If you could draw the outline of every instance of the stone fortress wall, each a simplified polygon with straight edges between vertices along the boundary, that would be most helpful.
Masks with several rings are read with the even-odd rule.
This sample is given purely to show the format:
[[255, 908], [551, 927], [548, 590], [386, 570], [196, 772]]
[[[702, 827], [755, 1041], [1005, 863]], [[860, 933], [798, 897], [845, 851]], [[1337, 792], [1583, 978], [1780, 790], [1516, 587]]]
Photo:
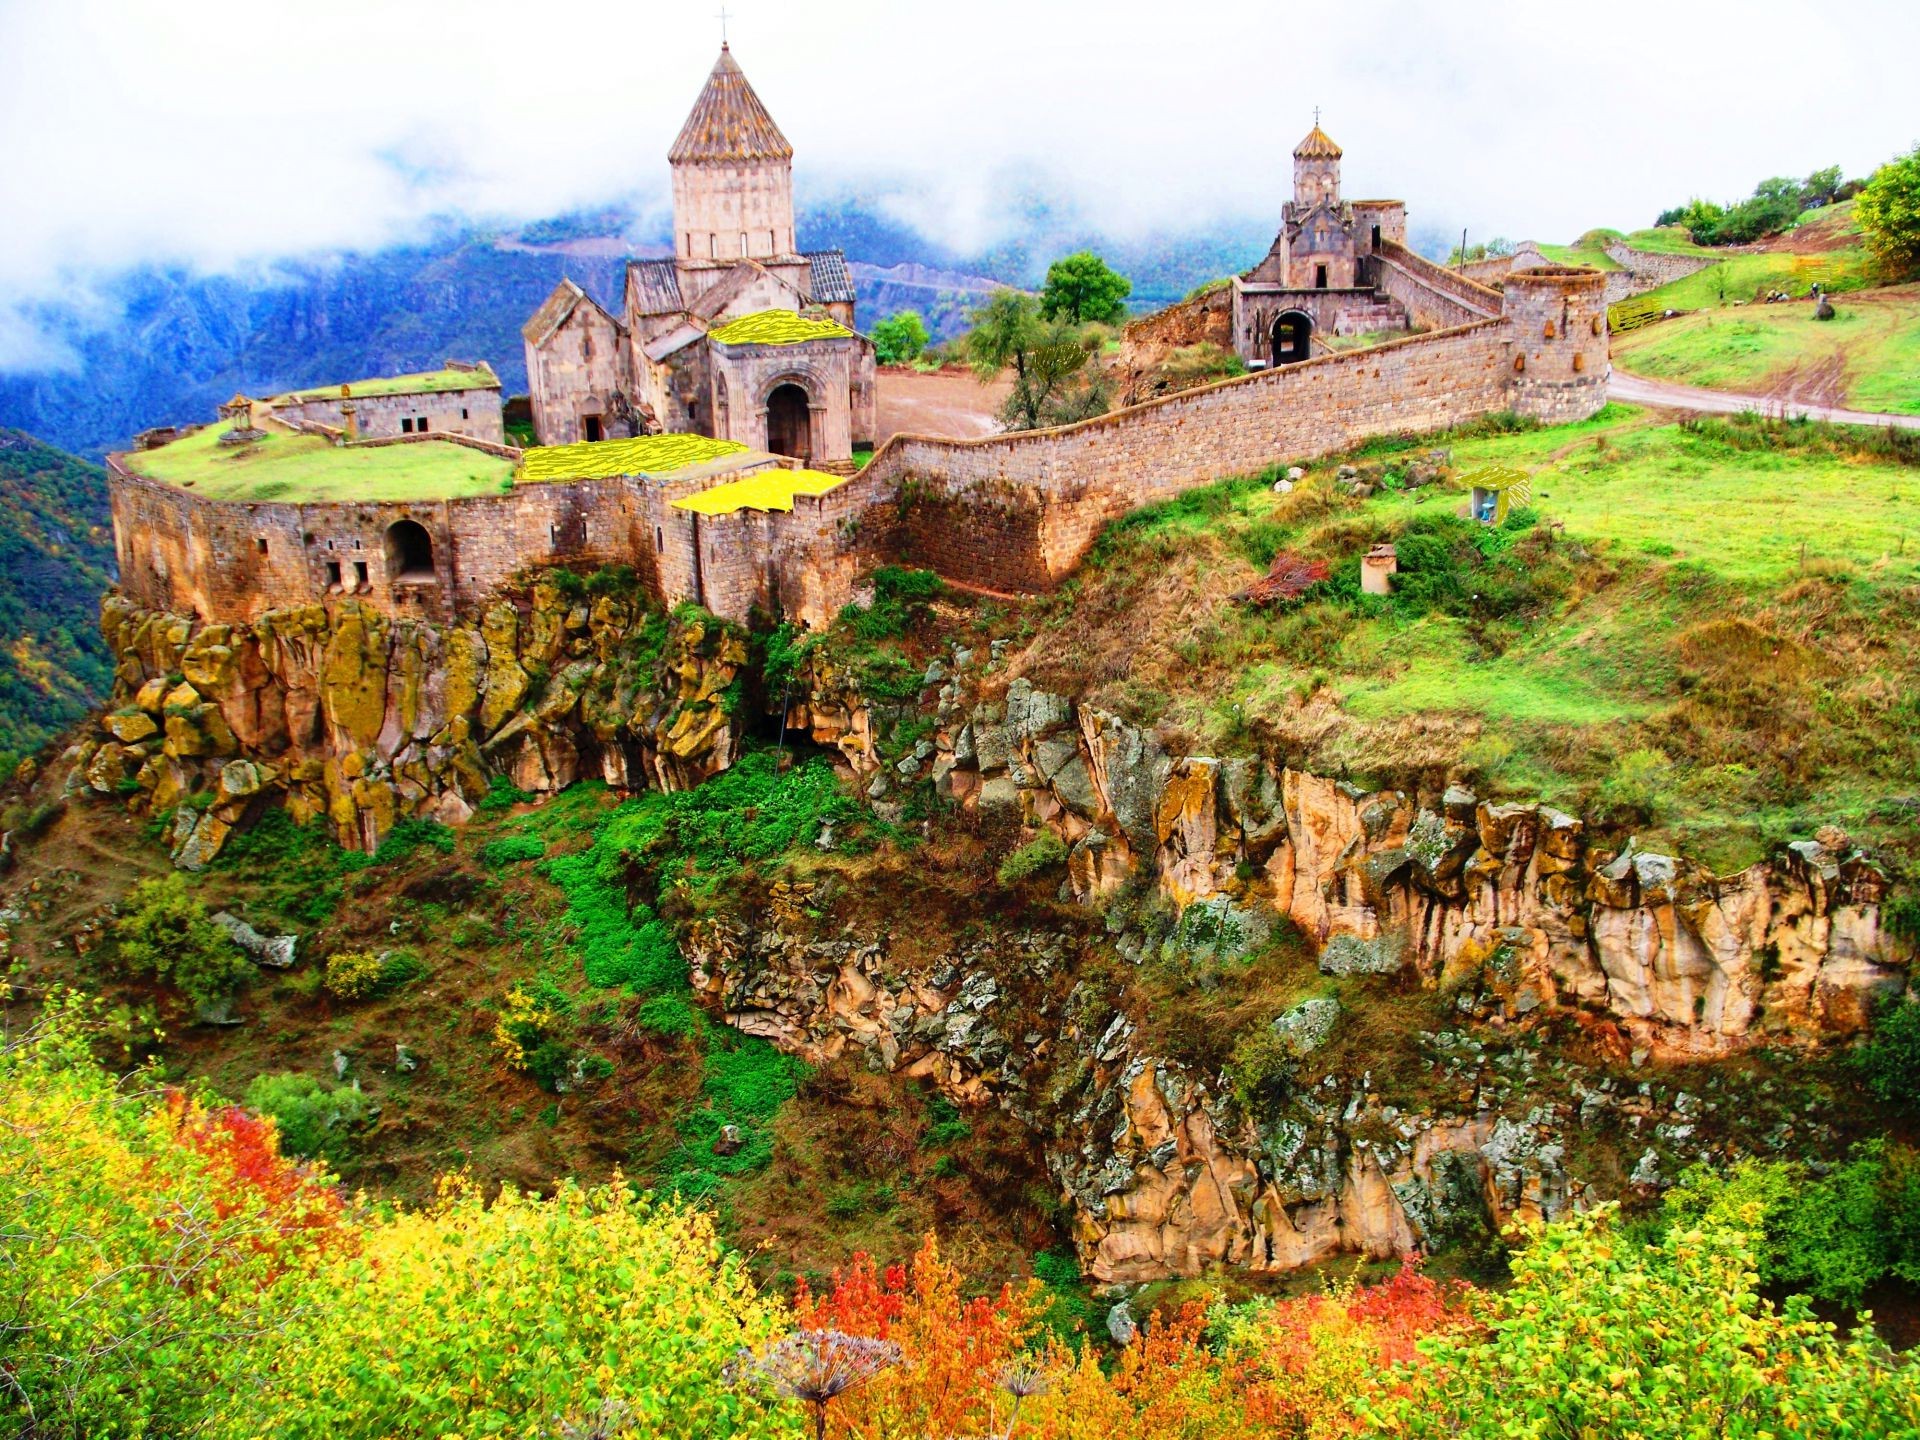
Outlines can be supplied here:
[[[1604, 273], [1606, 303], [1610, 305], [1680, 280], [1720, 262], [1721, 257], [1653, 252], [1633, 248], [1620, 240], [1605, 245], [1603, 253], [1621, 269]], [[1451, 268], [1452, 272], [1484, 286], [1501, 286], [1512, 272], [1552, 263], [1544, 258], [1536, 241], [1524, 241], [1510, 255], [1490, 257]]]
[[[517, 572], [547, 566], [632, 565], [663, 603], [690, 599], [742, 622], [756, 609], [820, 626], [853, 597], [863, 571], [886, 560], [925, 566], [963, 586], [998, 592], [1046, 589], [1073, 569], [1104, 525], [1130, 510], [1220, 478], [1339, 452], [1372, 436], [1447, 428], [1504, 408], [1552, 422], [1585, 417], [1607, 400], [1603, 276], [1550, 265], [1510, 277], [1505, 298], [1383, 240], [1375, 262], [1417, 315], [1467, 318], [1448, 328], [1201, 386], [1057, 429], [975, 440], [896, 435], [860, 474], [824, 496], [797, 496], [792, 512], [697, 516], [671, 503], [714, 482], [713, 474], [517, 485], [505, 493], [431, 502], [295, 504], [209, 500], [138, 476], [112, 459], [110, 485], [124, 592], [140, 606], [221, 621], [251, 620], [267, 610], [356, 595], [393, 614], [445, 620], [477, 613]], [[407, 524], [418, 527], [432, 554], [425, 565], [396, 538]]]

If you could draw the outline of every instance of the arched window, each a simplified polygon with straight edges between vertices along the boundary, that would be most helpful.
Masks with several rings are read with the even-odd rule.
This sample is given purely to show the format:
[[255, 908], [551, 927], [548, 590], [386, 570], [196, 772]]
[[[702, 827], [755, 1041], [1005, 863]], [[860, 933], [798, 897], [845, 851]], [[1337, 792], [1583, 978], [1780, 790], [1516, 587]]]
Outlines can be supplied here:
[[389, 582], [430, 581], [436, 579], [432, 540], [427, 530], [417, 522], [403, 519], [392, 524], [386, 532], [385, 541], [386, 569]]

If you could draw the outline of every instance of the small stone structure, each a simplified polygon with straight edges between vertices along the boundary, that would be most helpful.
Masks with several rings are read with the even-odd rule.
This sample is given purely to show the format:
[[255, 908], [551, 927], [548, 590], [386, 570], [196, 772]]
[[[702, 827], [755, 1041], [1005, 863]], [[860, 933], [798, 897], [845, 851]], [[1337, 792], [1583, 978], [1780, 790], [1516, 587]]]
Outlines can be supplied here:
[[505, 443], [500, 381], [487, 363], [449, 359], [440, 371], [370, 379], [285, 394], [264, 402], [269, 416], [294, 429], [351, 432], [354, 438], [375, 439], [417, 434], [458, 435], [495, 444]]
[[1362, 559], [1361, 574], [1361, 586], [1363, 593], [1379, 596], [1385, 596], [1391, 594], [1391, 578], [1397, 571], [1397, 548], [1391, 544], [1380, 544], [1372, 547]]

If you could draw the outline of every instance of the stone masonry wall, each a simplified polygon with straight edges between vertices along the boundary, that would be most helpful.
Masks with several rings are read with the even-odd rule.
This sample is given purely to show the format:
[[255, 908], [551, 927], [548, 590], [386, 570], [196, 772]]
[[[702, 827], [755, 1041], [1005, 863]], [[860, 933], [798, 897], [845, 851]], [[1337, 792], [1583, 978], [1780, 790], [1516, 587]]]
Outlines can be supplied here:
[[[427, 419], [427, 434], [454, 432], [499, 444], [505, 439], [500, 390], [495, 387], [418, 394], [353, 396], [358, 433], [365, 438], [399, 437], [402, 433], [401, 418]], [[335, 428], [344, 428], [343, 398], [336, 396], [324, 396], [275, 408], [277, 418], [314, 421]]]
[[[1078, 562], [1102, 526], [1130, 510], [1224, 476], [1255, 473], [1272, 464], [1335, 453], [1373, 435], [1445, 428], [1499, 409], [1506, 403], [1507, 357], [1505, 328], [1496, 320], [1416, 337], [1208, 385], [1061, 429], [967, 442], [897, 435], [875, 457], [861, 478], [897, 496], [899, 508], [932, 507], [927, 523], [902, 525], [900, 559], [938, 570], [952, 580], [994, 590], [1030, 589], [1039, 575], [1054, 583]], [[938, 516], [963, 517], [975, 502], [1001, 511], [979, 540], [966, 522], [941, 524]], [[1009, 548], [1008, 535], [1032, 534], [1031, 547]], [[1011, 522], [1005, 511], [1033, 510], [1032, 521]]]

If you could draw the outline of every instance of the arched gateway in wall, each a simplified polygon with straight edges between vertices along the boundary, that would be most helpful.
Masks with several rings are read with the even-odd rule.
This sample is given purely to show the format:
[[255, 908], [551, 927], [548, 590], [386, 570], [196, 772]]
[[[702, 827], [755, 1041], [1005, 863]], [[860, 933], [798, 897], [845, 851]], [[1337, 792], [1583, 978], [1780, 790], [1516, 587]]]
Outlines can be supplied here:
[[1306, 360], [1311, 354], [1312, 318], [1301, 310], [1288, 310], [1276, 317], [1271, 330], [1271, 348], [1272, 364], [1278, 366]]
[[432, 580], [436, 578], [432, 541], [429, 532], [416, 521], [402, 519], [388, 527], [385, 537], [385, 556], [389, 582]]

